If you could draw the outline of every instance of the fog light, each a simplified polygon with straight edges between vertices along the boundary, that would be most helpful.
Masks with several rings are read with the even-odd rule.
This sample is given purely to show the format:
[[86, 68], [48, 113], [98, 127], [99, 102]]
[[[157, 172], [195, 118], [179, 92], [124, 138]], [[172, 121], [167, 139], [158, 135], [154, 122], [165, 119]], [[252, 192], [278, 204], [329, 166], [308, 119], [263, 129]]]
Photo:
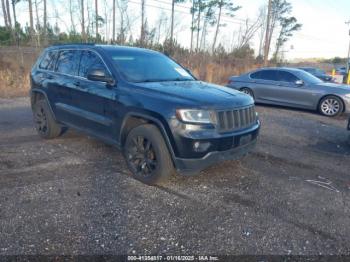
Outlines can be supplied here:
[[197, 141], [193, 143], [193, 148], [195, 152], [203, 152], [207, 151], [210, 146], [210, 142], [203, 142]]

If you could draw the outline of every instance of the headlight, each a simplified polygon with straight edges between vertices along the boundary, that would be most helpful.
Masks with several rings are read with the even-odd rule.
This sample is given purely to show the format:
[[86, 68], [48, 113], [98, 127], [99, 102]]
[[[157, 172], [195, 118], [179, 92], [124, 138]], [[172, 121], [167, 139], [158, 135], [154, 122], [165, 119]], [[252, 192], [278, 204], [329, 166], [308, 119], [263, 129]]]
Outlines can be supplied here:
[[216, 117], [215, 112], [211, 111], [203, 110], [184, 109], [180, 109], [176, 111], [177, 118], [184, 122], [192, 123], [211, 124], [216, 124]]

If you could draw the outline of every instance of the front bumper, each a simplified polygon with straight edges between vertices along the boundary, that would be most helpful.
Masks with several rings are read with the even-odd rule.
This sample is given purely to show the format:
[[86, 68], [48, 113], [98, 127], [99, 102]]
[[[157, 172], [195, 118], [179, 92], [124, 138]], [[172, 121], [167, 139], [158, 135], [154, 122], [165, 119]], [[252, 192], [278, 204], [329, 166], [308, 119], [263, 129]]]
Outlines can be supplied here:
[[205, 157], [198, 159], [184, 159], [178, 158], [175, 160], [178, 172], [183, 175], [195, 175], [200, 171], [216, 163], [221, 162], [227, 160], [234, 160], [238, 159], [242, 157], [254, 149], [257, 141], [257, 137], [249, 143], [242, 146], [239, 146], [226, 151], [219, 152], [217, 151], [208, 153]]

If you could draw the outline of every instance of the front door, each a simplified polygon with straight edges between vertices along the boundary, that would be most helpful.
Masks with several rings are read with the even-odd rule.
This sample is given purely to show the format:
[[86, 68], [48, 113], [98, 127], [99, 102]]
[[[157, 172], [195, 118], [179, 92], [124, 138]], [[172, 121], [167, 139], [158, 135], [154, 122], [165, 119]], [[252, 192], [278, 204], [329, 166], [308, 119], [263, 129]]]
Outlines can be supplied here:
[[110, 112], [110, 107], [115, 104], [117, 91], [115, 87], [109, 86], [104, 82], [88, 80], [88, 72], [93, 69], [105, 70], [106, 74], [111, 74], [109, 70], [99, 55], [93, 51], [86, 50], [81, 53], [80, 65], [78, 72], [78, 77], [76, 89], [79, 91], [73, 99], [78, 101], [81, 115], [80, 126], [84, 128], [88, 131], [97, 135], [112, 139], [115, 138], [112, 131], [113, 127], [113, 123], [114, 111]]

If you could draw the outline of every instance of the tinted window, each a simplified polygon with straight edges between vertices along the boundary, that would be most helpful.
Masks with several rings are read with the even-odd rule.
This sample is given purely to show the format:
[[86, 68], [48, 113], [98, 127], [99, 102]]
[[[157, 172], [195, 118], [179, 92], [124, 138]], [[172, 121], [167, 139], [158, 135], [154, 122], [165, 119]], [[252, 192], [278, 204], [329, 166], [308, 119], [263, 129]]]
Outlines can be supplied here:
[[258, 71], [253, 73], [249, 76], [253, 79], [261, 79], [261, 72], [263, 71]]
[[278, 81], [289, 82], [295, 83], [298, 79], [299, 80], [296, 76], [289, 72], [283, 71], [279, 71], [278, 74]]
[[107, 74], [106, 68], [103, 62], [99, 56], [95, 53], [90, 51], [83, 51], [82, 56], [80, 61], [79, 72], [79, 76], [81, 76], [87, 78], [87, 73], [88, 75], [89, 70], [94, 69], [104, 69], [106, 72]]
[[47, 51], [40, 63], [39, 66], [40, 69], [51, 70], [53, 70], [57, 55], [57, 51], [49, 51], [48, 53]]
[[79, 51], [69, 50], [67, 51], [62, 51], [59, 53], [59, 57], [57, 61], [56, 70], [58, 72], [71, 75], [76, 75], [77, 73], [78, 66], [79, 62], [79, 56], [80, 52]]
[[275, 70], [264, 70], [256, 72], [252, 74], [251, 73], [251, 78], [255, 79], [268, 80], [277, 81], [277, 74]]

